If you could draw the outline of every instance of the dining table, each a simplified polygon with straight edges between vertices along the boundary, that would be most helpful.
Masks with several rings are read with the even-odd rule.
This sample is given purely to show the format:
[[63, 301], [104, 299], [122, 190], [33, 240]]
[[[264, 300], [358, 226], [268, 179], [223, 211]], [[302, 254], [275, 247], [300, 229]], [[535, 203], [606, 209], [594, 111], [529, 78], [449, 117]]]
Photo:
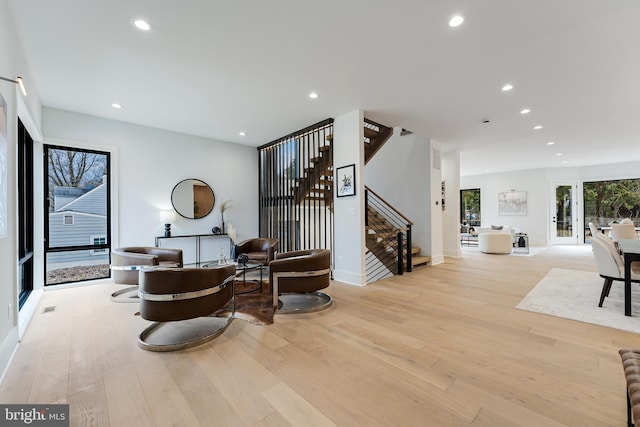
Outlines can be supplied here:
[[618, 247], [623, 255], [625, 272], [624, 277], [625, 285], [624, 289], [625, 309], [625, 316], [632, 316], [631, 301], [631, 264], [635, 261], [640, 261], [640, 240], [636, 239], [623, 239], [618, 242]]

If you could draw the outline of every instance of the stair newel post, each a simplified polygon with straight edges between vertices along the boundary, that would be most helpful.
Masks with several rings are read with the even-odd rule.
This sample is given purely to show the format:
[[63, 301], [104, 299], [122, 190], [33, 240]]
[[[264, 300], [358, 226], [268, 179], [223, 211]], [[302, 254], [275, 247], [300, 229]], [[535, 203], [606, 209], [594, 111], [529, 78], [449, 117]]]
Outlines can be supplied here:
[[368, 191], [369, 190], [365, 189], [365, 195], [364, 193], [365, 199], [365, 227], [368, 227], [369, 225], [369, 217], [368, 212], [369, 208], [368, 195]]
[[403, 257], [403, 238], [402, 233], [400, 230], [397, 234], [397, 246], [398, 254], [397, 258], [398, 264], [398, 275], [403, 275], [403, 266], [404, 262]]
[[407, 264], [407, 269], [406, 267], [407, 272], [412, 272], [412, 228], [411, 224], [407, 224], [407, 235], [406, 242]]

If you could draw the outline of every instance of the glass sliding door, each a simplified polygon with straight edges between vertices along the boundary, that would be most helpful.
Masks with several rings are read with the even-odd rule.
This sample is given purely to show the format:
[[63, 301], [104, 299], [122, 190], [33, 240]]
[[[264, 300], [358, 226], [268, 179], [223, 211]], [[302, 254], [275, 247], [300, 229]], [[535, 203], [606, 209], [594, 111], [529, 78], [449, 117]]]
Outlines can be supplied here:
[[630, 178], [628, 179], [584, 182], [583, 186], [585, 235], [585, 242], [590, 241], [591, 235], [587, 225], [591, 222], [603, 233], [608, 235], [613, 221], [620, 221], [625, 218], [629, 218], [634, 222], [637, 231], [640, 231], [640, 178]]
[[110, 153], [78, 148], [44, 145], [45, 167], [45, 262], [46, 270], [45, 285], [68, 283], [109, 277], [111, 235], [110, 226]]
[[18, 142], [17, 146], [18, 154], [18, 177], [17, 181], [18, 187], [18, 241], [19, 289], [19, 308], [22, 308], [33, 288], [34, 219], [33, 211], [34, 205], [33, 195], [34, 191], [33, 184], [33, 140], [27, 131], [20, 118], [18, 121]]

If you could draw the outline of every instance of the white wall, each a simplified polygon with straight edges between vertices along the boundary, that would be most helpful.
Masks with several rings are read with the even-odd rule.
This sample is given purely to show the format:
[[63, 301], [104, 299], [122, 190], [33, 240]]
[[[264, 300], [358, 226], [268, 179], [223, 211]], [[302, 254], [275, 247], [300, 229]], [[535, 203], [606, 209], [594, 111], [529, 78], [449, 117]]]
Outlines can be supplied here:
[[189, 219], [178, 216], [172, 226], [172, 235], [211, 233], [212, 227], [221, 225], [219, 206], [224, 200], [232, 200], [232, 205], [225, 213], [225, 224], [233, 223], [236, 228], [239, 240], [257, 236], [258, 230], [258, 157], [256, 148], [119, 122], [45, 107], [43, 111], [43, 127], [46, 143], [57, 144], [63, 143], [88, 148], [102, 149], [112, 152], [112, 208], [115, 224], [114, 246], [153, 245], [155, 236], [163, 236], [164, 226], [160, 218], [160, 210], [171, 209], [171, 192], [175, 185], [183, 179], [192, 178], [202, 179], [212, 188], [216, 198], [213, 213], [201, 219]]
[[431, 139], [429, 142], [429, 152], [430, 154], [428, 163], [430, 172], [429, 195], [430, 217], [429, 241], [430, 245], [427, 249], [427, 253], [431, 256], [431, 264], [439, 264], [444, 262], [443, 246], [444, 236], [444, 228], [442, 205], [442, 195], [441, 186], [443, 177], [442, 172], [442, 158], [440, 145]]
[[[522, 171], [461, 177], [460, 181], [461, 189], [481, 188], [481, 210], [482, 226], [487, 227], [494, 225], [510, 225], [529, 235], [530, 245], [547, 244], [547, 223], [549, 208], [549, 179], [546, 170], [540, 169]], [[498, 193], [511, 191], [509, 190], [527, 191], [527, 215], [498, 215]]]
[[364, 183], [362, 178], [364, 171], [363, 122], [364, 116], [362, 110], [356, 110], [338, 117], [334, 121], [333, 158], [334, 170], [339, 167], [355, 164], [356, 176], [355, 182], [356, 188], [356, 196], [334, 198], [334, 244], [335, 258], [334, 279], [348, 284], [361, 285], [366, 284], [365, 265], [364, 199]]
[[445, 182], [445, 198], [446, 202], [443, 214], [443, 223], [442, 227], [444, 231], [443, 240], [443, 255], [453, 257], [460, 257], [461, 253], [459, 234], [460, 228], [460, 172], [459, 151], [451, 151], [441, 154], [442, 172], [443, 181]]
[[[574, 181], [580, 185], [584, 181], [592, 181], [614, 179], [636, 178], [640, 177], [640, 162], [569, 168], [536, 169], [531, 170], [460, 177], [460, 189], [481, 188], [481, 213], [483, 226], [498, 225], [511, 225], [520, 228], [521, 232], [528, 233], [531, 245], [544, 245], [549, 243], [549, 236], [550, 230], [549, 219], [553, 214], [555, 207], [551, 205], [551, 183], [559, 181]], [[528, 191], [527, 215], [502, 216], [498, 215], [498, 193], [513, 189], [519, 191]], [[580, 205], [578, 211], [580, 218], [580, 227], [583, 226], [582, 209]]]

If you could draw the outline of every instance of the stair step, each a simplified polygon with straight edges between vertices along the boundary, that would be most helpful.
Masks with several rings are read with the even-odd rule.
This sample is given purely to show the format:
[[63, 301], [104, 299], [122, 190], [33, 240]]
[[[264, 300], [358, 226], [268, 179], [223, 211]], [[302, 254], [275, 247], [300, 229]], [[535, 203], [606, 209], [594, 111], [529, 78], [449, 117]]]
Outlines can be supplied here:
[[412, 246], [411, 251], [412, 256], [419, 255], [421, 251], [421, 248], [419, 247], [413, 247]]
[[422, 265], [426, 265], [430, 263], [431, 261], [431, 257], [427, 256], [416, 256], [418, 257], [413, 257], [411, 258], [413, 267]]
[[376, 130], [364, 127], [364, 136], [367, 138], [372, 138], [378, 136], [380, 132]]
[[318, 150], [319, 151], [321, 152], [328, 151], [332, 148], [331, 147], [330, 145], [324, 145], [326, 146], [319, 147]]

